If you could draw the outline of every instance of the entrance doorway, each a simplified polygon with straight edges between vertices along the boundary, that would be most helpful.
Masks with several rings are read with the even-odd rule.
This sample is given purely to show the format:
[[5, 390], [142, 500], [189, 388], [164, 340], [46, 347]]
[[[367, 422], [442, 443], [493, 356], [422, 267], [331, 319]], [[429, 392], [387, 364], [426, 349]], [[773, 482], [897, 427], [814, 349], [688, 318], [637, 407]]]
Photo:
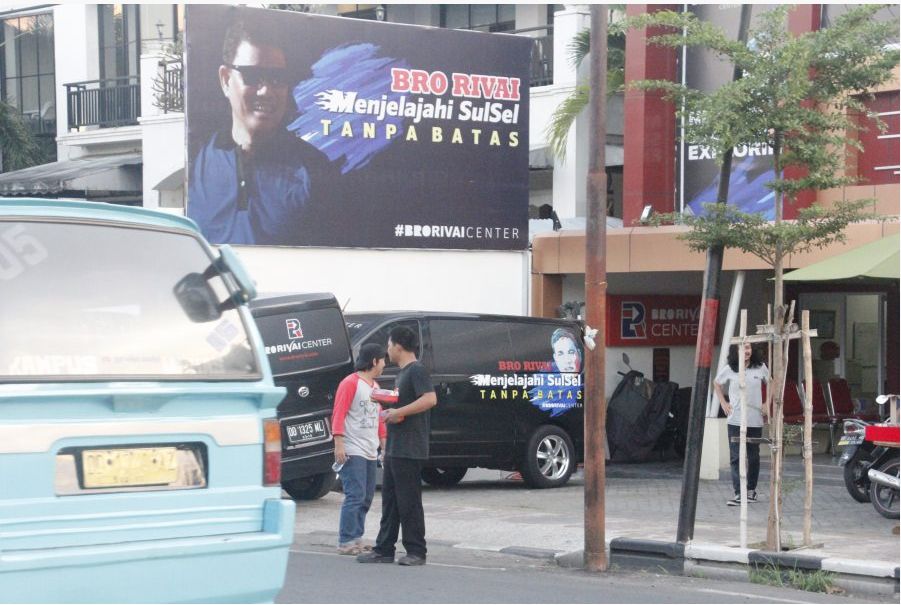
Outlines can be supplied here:
[[[845, 382], [856, 412], [873, 413], [877, 411], [875, 397], [883, 391], [887, 373], [886, 354], [886, 294], [876, 292], [819, 292], [815, 293], [802, 293], [798, 295], [799, 308], [809, 310], [811, 328], [818, 329], [818, 337], [811, 340], [813, 373], [815, 386], [822, 388], [827, 402], [832, 403], [829, 386], [830, 381]], [[803, 382], [803, 367], [799, 347], [795, 355], [798, 383]]]

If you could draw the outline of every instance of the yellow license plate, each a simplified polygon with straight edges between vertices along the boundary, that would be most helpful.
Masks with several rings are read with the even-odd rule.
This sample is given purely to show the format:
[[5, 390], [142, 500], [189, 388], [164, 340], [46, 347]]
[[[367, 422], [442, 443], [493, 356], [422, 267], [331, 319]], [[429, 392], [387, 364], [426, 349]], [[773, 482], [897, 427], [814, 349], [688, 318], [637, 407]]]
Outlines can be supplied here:
[[163, 485], [175, 482], [178, 477], [177, 447], [158, 447], [156, 448], [135, 448], [88, 450], [82, 451], [82, 463], [85, 488], [125, 487], [134, 486]]

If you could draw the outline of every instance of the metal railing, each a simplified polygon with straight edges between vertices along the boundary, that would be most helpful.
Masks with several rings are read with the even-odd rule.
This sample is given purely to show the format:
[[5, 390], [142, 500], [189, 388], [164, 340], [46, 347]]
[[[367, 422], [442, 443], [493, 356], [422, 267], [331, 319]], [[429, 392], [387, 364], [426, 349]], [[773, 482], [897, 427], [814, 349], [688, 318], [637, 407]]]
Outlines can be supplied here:
[[183, 67], [181, 59], [159, 61], [159, 65], [161, 69], [159, 82], [154, 82], [155, 98], [156, 104], [164, 113], [184, 111], [183, 76]]
[[530, 81], [530, 86], [535, 87], [553, 84], [553, 25], [546, 25], [521, 29], [509, 32], [513, 34], [525, 34], [533, 32], [545, 32], [545, 35], [537, 36], [533, 34], [528, 36], [533, 40], [531, 56]]
[[138, 75], [65, 84], [67, 92], [68, 129], [76, 129], [87, 126], [111, 127], [131, 125], [136, 125], [140, 112], [140, 84]]

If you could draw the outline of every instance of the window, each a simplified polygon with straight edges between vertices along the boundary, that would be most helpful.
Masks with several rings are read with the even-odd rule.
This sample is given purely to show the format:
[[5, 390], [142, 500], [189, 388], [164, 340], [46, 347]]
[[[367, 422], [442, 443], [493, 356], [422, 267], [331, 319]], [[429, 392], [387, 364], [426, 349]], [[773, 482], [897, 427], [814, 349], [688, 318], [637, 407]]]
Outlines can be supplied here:
[[[361, 344], [361, 346], [366, 344], [375, 343], [386, 349], [390, 332], [396, 327], [403, 326], [410, 328], [417, 336], [419, 343], [418, 350], [415, 352], [417, 359], [422, 359], [422, 337], [420, 329], [419, 322], [411, 319], [392, 322], [385, 325], [369, 336]], [[386, 369], [395, 368], [398, 365], [386, 357]]]
[[451, 320], [434, 320], [430, 321], [431, 340], [433, 348], [434, 372], [438, 374], [481, 374], [498, 370], [501, 362], [506, 362], [512, 359], [512, 348], [507, 323], [489, 321]]
[[464, 29], [487, 32], [501, 32], [512, 31], [515, 27], [515, 5], [509, 4], [479, 4], [475, 5], [455, 4], [441, 5], [441, 27], [453, 29]]
[[33, 133], [44, 135], [41, 142], [52, 148], [51, 157], [55, 160], [55, 144], [54, 139], [56, 132], [54, 37], [52, 13], [10, 18], [0, 21], [0, 91], [0, 99], [17, 109]]
[[278, 376], [331, 367], [349, 362], [350, 356], [350, 348], [341, 311], [335, 308], [296, 311], [284, 314], [260, 317], [256, 321], [265, 344], [273, 375]]
[[110, 79], [139, 75], [140, 51], [140, 27], [139, 6], [132, 4], [98, 5], [98, 20], [100, 55], [100, 79]]
[[337, 7], [337, 12], [339, 16], [359, 19], [385, 21], [387, 17], [387, 10], [384, 5], [370, 4], [339, 4]]
[[[205, 306], [219, 307], [229, 293], [221, 276], [210, 269], [213, 259], [196, 236], [159, 230], [83, 223], [0, 221], [0, 229], [8, 243], [0, 248], [0, 281], [4, 292], [0, 306], [0, 382], [40, 375], [50, 378], [75, 377], [89, 381], [108, 376], [129, 380], [160, 379], [255, 379], [260, 372], [240, 313], [230, 308], [218, 314], [206, 312]], [[199, 280], [210, 287], [209, 299], [199, 286], [178, 287]]]
[[875, 94], [872, 100], [863, 100], [868, 110], [877, 114], [887, 127], [884, 132], [877, 128], [875, 122], [864, 115], [860, 115], [861, 126], [867, 129], [859, 131], [859, 140], [864, 150], [858, 154], [858, 175], [862, 183], [874, 185], [899, 183], [899, 90]]

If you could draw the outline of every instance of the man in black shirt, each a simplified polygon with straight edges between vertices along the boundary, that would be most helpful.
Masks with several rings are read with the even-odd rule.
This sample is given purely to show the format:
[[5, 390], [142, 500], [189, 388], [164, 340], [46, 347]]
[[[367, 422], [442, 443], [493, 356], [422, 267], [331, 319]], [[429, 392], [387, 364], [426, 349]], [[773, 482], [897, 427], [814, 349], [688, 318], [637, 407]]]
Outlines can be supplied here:
[[419, 337], [410, 329], [400, 325], [390, 332], [387, 349], [388, 357], [402, 369], [397, 377], [398, 400], [397, 406], [385, 410], [384, 414], [388, 432], [382, 486], [382, 514], [379, 533], [373, 551], [357, 556], [360, 563], [393, 563], [398, 531], [403, 528], [402, 542], [407, 554], [396, 562], [401, 565], [412, 566], [426, 564], [425, 528], [421, 489], [421, 472], [423, 461], [429, 458], [430, 409], [436, 405], [437, 399], [428, 371], [416, 358]]

